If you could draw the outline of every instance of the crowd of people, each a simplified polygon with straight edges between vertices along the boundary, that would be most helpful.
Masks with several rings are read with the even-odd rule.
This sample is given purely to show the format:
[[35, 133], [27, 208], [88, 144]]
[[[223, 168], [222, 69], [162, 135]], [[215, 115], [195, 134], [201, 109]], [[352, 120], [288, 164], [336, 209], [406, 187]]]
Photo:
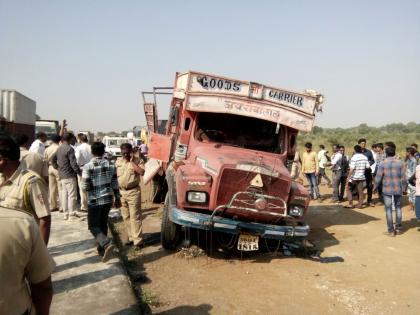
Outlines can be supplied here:
[[[112, 206], [120, 208], [128, 237], [126, 245], [141, 249], [144, 245], [142, 230], [140, 177], [144, 174], [144, 156], [147, 152], [147, 147], [133, 148], [132, 143], [122, 143], [121, 156], [115, 162], [105, 157], [105, 145], [101, 142], [88, 143], [87, 135], [66, 132], [61, 135], [50, 136], [51, 143], [46, 147], [47, 137], [43, 132], [38, 134], [35, 141], [29, 145], [28, 136], [0, 134], [0, 251], [2, 280], [0, 284], [0, 313], [31, 314], [33, 309], [38, 314], [47, 314], [52, 300], [51, 274], [54, 268], [54, 262], [47, 250], [51, 227], [51, 212], [58, 211], [63, 214], [57, 218], [69, 222], [79, 219], [83, 214], [87, 215], [87, 227], [96, 240], [98, 253], [106, 263], [113, 255], [114, 245], [108, 234], [108, 215]], [[311, 199], [323, 201], [319, 186], [323, 180], [332, 188], [331, 201], [338, 204], [347, 200], [346, 208], [362, 208], [375, 205], [375, 201], [384, 204], [387, 224], [386, 235], [393, 236], [402, 232], [402, 197], [407, 193], [410, 206], [420, 221], [420, 154], [415, 143], [405, 149], [407, 155], [403, 158], [396, 155], [396, 145], [392, 142], [372, 144], [372, 150], [367, 149], [367, 139], [360, 139], [354, 147], [351, 156], [346, 155], [345, 146], [333, 144], [331, 157], [323, 144], [317, 153], [310, 142], [306, 143], [302, 158], [297, 152], [292, 169], [292, 175], [296, 180], [301, 173], [307, 178]], [[392, 214], [394, 210], [396, 214], [395, 223]], [[374, 194], [378, 195], [377, 200], [372, 199]], [[327, 168], [333, 176], [328, 177]]]
[[[330, 157], [323, 144], [317, 152], [313, 151], [312, 142], [305, 143], [305, 150], [301, 158], [297, 151], [292, 168], [292, 178], [297, 179], [300, 174], [304, 175], [309, 185], [309, 191], [312, 198], [321, 202], [325, 199], [320, 194], [319, 186], [323, 179], [332, 190], [331, 202], [339, 204], [347, 200], [346, 208], [362, 208], [376, 205], [373, 199], [374, 192], [378, 196], [376, 202], [384, 205], [387, 219], [387, 230], [385, 234], [393, 236], [402, 232], [402, 196], [407, 194], [410, 207], [416, 213], [416, 218], [420, 221], [420, 155], [417, 144], [413, 143], [405, 149], [406, 157], [401, 157], [396, 154], [396, 146], [393, 142], [377, 143], [371, 146], [371, 150], [367, 149], [367, 139], [359, 139], [357, 144], [353, 148], [353, 152], [351, 156], [346, 155], [344, 146], [337, 144], [332, 145], [332, 153]], [[326, 171], [328, 167], [332, 173], [331, 180], [327, 175]], [[394, 209], [396, 213], [396, 219], [394, 223], [392, 212]]]
[[70, 132], [64, 132], [61, 136], [57, 134], [50, 137], [51, 144], [47, 145], [47, 136], [41, 132], [30, 146], [27, 135], [16, 135], [0, 134], [0, 256], [1, 266], [0, 301], [0, 314], [11, 314], [47, 314], [52, 300], [51, 274], [55, 265], [47, 250], [51, 227], [51, 212], [55, 211], [63, 213], [56, 218], [66, 221], [70, 224], [79, 218], [87, 216], [87, 227], [96, 240], [98, 253], [104, 263], [113, 256], [114, 246], [108, 235], [108, 215], [112, 206], [120, 209], [128, 235], [126, 245], [141, 249], [144, 245], [142, 231], [140, 178], [144, 171], [144, 157], [142, 153], [147, 153], [147, 146], [135, 150], [131, 143], [122, 143], [121, 148], [121, 156], [115, 162], [105, 158], [105, 145], [101, 142], [94, 142], [91, 146], [85, 134], [74, 135]]

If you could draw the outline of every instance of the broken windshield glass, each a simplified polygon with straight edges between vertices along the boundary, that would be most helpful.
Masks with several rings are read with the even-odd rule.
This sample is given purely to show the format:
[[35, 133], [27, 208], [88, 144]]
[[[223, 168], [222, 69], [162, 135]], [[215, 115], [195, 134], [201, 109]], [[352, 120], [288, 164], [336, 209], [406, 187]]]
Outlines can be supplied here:
[[255, 150], [276, 153], [281, 153], [283, 149], [283, 127], [281, 126], [278, 128], [276, 123], [255, 118], [230, 114], [212, 113], [200, 113], [198, 118], [197, 127], [195, 133], [195, 138], [200, 141], [205, 142], [216, 142], [245, 148]]

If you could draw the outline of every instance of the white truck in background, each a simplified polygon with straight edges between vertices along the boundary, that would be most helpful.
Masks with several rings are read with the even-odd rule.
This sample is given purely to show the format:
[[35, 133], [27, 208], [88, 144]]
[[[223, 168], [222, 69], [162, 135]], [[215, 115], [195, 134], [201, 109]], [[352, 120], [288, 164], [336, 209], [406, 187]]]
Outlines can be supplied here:
[[30, 143], [34, 140], [35, 132], [36, 110], [36, 102], [33, 100], [15, 90], [2, 89], [0, 92], [0, 129], [7, 132], [12, 135], [15, 134], [26, 134], [29, 138]]
[[121, 144], [126, 143], [131, 141], [126, 137], [116, 137], [104, 136], [102, 140], [102, 141], [105, 145], [105, 151], [108, 156], [108, 158], [113, 159], [115, 159], [121, 156], [121, 150], [120, 148]]

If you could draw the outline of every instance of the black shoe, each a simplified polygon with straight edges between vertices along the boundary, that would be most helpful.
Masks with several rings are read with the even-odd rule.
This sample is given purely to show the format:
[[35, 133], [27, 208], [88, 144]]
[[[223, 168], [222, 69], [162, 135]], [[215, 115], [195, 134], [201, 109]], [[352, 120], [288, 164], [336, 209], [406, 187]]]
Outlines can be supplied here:
[[114, 254], [114, 250], [115, 246], [111, 243], [105, 247], [104, 254], [102, 258], [102, 262], [104, 262], [104, 263], [108, 261], [112, 258], [113, 258]]

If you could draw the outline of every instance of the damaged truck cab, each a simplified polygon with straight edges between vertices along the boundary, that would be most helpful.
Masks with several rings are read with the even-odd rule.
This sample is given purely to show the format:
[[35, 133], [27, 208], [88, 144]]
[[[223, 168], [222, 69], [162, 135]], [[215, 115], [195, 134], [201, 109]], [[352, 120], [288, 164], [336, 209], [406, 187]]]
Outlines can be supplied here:
[[303, 239], [309, 234], [309, 227], [304, 221], [310, 199], [307, 190], [300, 184], [292, 180], [286, 164], [294, 158], [298, 131], [311, 131], [315, 117], [315, 111], [321, 110], [323, 96], [313, 91], [295, 92], [254, 83], [195, 72], [189, 72], [176, 75], [168, 121], [165, 134], [154, 133], [151, 127], [158, 118], [149, 116], [156, 104], [145, 104], [146, 116], [149, 126], [150, 135], [149, 154], [150, 160], [146, 165], [145, 182], [149, 181], [159, 169], [165, 171], [168, 190], [165, 201], [162, 219], [162, 246], [170, 250], [179, 244], [182, 227], [187, 227], [215, 231], [237, 235], [237, 249], [245, 251], [258, 250], [259, 239], [296, 240]]

